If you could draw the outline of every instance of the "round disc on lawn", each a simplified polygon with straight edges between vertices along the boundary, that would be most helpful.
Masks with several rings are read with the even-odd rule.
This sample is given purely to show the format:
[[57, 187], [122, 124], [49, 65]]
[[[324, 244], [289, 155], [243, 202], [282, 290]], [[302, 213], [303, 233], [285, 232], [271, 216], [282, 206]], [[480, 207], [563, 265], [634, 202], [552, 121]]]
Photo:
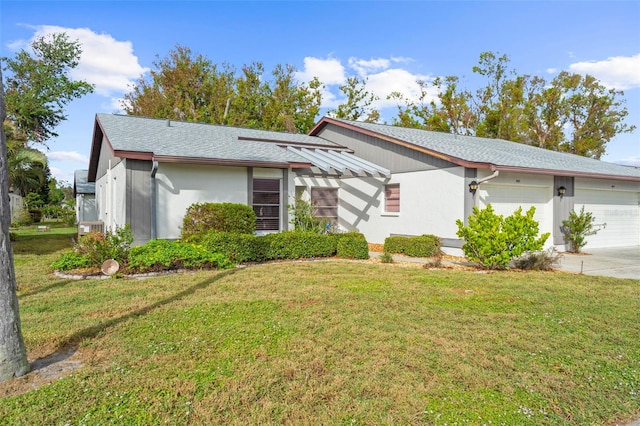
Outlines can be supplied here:
[[119, 269], [119, 265], [117, 261], [113, 259], [108, 259], [110, 260], [107, 260], [102, 264], [101, 269], [102, 273], [109, 276], [115, 274]]

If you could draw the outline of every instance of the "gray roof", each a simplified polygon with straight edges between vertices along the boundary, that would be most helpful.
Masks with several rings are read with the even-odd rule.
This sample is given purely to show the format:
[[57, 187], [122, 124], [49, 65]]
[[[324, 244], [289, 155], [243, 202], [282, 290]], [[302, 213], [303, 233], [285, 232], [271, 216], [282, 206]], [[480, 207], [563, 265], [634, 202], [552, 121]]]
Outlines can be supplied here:
[[314, 145], [320, 143], [339, 146], [308, 135], [250, 129], [206, 124], [111, 114], [97, 114], [97, 118], [113, 149], [115, 150], [153, 153], [156, 157], [178, 157], [269, 162], [299, 162], [306, 161], [299, 156], [280, 147], [275, 143], [265, 143], [264, 140]]
[[[287, 163], [311, 164], [311, 170], [321, 174], [380, 175], [387, 176], [389, 171], [351, 155], [348, 148], [320, 138], [307, 135], [197, 123], [111, 114], [97, 114], [96, 118], [101, 130], [117, 155], [126, 157], [132, 153], [149, 153], [149, 157], [161, 161], [188, 161], [203, 160], [234, 162], [247, 162], [265, 165], [275, 164], [278, 168]], [[97, 164], [99, 152], [92, 149], [92, 159]], [[102, 142], [94, 140], [94, 144]]]
[[95, 194], [95, 182], [88, 182], [88, 170], [76, 170], [74, 173], [74, 194]]
[[340, 124], [361, 129], [418, 146], [469, 163], [483, 163], [492, 165], [499, 169], [531, 169], [548, 171], [556, 174], [599, 175], [610, 177], [631, 178], [631, 180], [640, 180], [640, 168], [619, 165], [572, 154], [557, 152], [500, 139], [493, 139], [469, 136], [463, 136], [446, 133], [386, 125], [335, 119], [324, 118], [310, 134], [314, 134], [321, 126], [323, 122]]

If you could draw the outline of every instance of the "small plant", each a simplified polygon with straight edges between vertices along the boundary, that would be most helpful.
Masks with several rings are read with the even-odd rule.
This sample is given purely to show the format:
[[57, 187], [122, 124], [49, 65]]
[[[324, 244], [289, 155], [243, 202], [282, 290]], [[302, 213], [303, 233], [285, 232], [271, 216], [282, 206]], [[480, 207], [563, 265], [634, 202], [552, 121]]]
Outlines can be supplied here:
[[128, 224], [121, 228], [117, 228], [115, 232], [102, 233], [94, 232], [89, 233], [80, 237], [76, 245], [75, 249], [77, 253], [90, 259], [92, 265], [99, 266], [105, 261], [112, 258], [120, 263], [126, 263], [128, 259], [128, 253], [133, 240], [133, 232]]
[[584, 207], [583, 205], [578, 215], [573, 209], [569, 215], [568, 219], [563, 221], [561, 229], [564, 235], [564, 239], [569, 245], [568, 251], [574, 253], [580, 253], [582, 248], [587, 244], [586, 237], [591, 235], [595, 235], [598, 231], [594, 226], [595, 218], [591, 212], [584, 212]]
[[294, 230], [307, 231], [324, 234], [336, 233], [336, 225], [329, 219], [318, 217], [316, 216], [317, 210], [313, 203], [298, 196], [294, 199], [294, 204], [288, 206], [289, 213], [292, 218], [290, 223], [294, 225]]
[[542, 249], [550, 234], [546, 233], [538, 237], [539, 225], [533, 218], [535, 207], [531, 207], [523, 216], [521, 206], [512, 215], [505, 218], [501, 215], [497, 215], [490, 204], [484, 209], [473, 208], [473, 214], [468, 217], [468, 226], [464, 226], [463, 222], [458, 219], [456, 223], [458, 227], [457, 235], [465, 240], [462, 249], [468, 259], [479, 263], [483, 267], [489, 269], [506, 269], [511, 260], [528, 251], [537, 251]]
[[383, 263], [393, 263], [394, 261], [393, 257], [390, 253], [386, 252], [383, 252], [379, 257], [380, 261]]
[[549, 271], [558, 267], [562, 257], [553, 247], [545, 251], [539, 251], [529, 252], [518, 258], [514, 262], [515, 268], [526, 270], [536, 270]]
[[65, 253], [58, 259], [50, 265], [53, 270], [64, 271], [86, 268], [97, 265], [92, 263], [91, 259], [85, 255], [81, 255], [74, 251]]

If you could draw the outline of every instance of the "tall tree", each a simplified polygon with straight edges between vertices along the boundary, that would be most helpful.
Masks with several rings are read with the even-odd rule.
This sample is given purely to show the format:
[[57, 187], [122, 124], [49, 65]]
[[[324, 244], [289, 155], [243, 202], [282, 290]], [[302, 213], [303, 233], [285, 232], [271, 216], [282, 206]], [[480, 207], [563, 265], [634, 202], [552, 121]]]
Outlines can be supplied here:
[[[14, 131], [15, 140], [44, 143], [51, 137], [56, 136], [54, 129], [65, 117], [64, 106], [72, 100], [92, 91], [92, 86], [85, 82], [72, 80], [69, 76], [69, 71], [77, 66], [81, 52], [78, 41], [70, 41], [64, 33], [38, 38], [32, 45], [32, 54], [22, 49], [13, 59], [2, 58], [7, 65], [0, 70], [0, 118], [4, 124], [0, 132], [0, 381], [25, 374], [29, 369], [26, 353], [21, 331], [12, 248], [9, 236], [10, 217], [9, 194], [9, 170], [5, 124]], [[4, 70], [9, 71], [6, 90], [2, 76]]]
[[[7, 162], [7, 151], [6, 138], [3, 125], [0, 129], [0, 269], [0, 381], [23, 375], [29, 371], [29, 365], [26, 354], [26, 350], [22, 336], [17, 295], [16, 291], [17, 287], [14, 267], [12, 246], [10, 241], [9, 230], [11, 219], [11, 214], [9, 200], [9, 170]], [[6, 117], [4, 94], [4, 86], [2, 80], [2, 73], [0, 69], [0, 120], [4, 121]]]
[[339, 105], [334, 109], [329, 111], [328, 115], [332, 117], [337, 118], [355, 121], [364, 118], [364, 122], [374, 122], [378, 120], [380, 116], [380, 112], [371, 105], [379, 98], [367, 90], [366, 85], [367, 80], [358, 78], [357, 76], [348, 77], [345, 84], [338, 87], [345, 97], [344, 102]]
[[31, 45], [32, 52], [21, 49], [14, 58], [3, 58], [7, 65], [5, 70], [9, 71], [6, 82], [5, 102], [7, 119], [14, 124], [18, 132], [23, 133], [27, 140], [42, 143], [57, 135], [54, 130], [61, 121], [65, 120], [64, 107], [71, 101], [93, 91], [93, 87], [88, 82], [72, 80], [69, 76], [69, 71], [77, 66], [81, 52], [80, 44], [76, 41], [70, 41], [65, 33], [56, 33], [36, 39]]
[[633, 131], [635, 127], [624, 122], [628, 113], [622, 91], [606, 88], [593, 77], [561, 72], [549, 83], [542, 77], [517, 74], [509, 65], [510, 57], [490, 52], [482, 52], [478, 65], [473, 67], [474, 72], [485, 78], [485, 84], [472, 95], [470, 91], [458, 89], [459, 78], [454, 76], [434, 79], [434, 87], [438, 89], [437, 101], [424, 102], [426, 95], [426, 83], [418, 81], [422, 89], [422, 96], [417, 103], [408, 102], [400, 93], [392, 96], [399, 101], [398, 113], [392, 124], [460, 134], [470, 134], [492, 138], [499, 138], [552, 150], [568, 152], [579, 155], [599, 159], [605, 152], [607, 143], [618, 134]]
[[262, 63], [256, 62], [243, 66], [239, 72], [228, 64], [216, 65], [203, 55], [195, 55], [188, 47], [176, 46], [167, 56], [154, 62], [155, 68], [148, 77], [141, 77], [130, 92], [124, 96], [123, 109], [131, 115], [230, 125], [273, 130], [305, 133], [312, 127], [320, 107], [320, 83], [315, 79], [308, 84], [302, 84], [295, 79], [295, 67], [276, 65], [268, 79]]

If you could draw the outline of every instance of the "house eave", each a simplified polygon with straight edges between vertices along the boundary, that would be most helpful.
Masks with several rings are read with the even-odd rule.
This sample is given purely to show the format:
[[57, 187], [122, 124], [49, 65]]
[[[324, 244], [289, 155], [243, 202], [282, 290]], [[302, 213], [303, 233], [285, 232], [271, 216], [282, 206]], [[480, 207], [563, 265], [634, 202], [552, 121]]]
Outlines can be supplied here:
[[228, 159], [212, 158], [189, 157], [175, 156], [153, 155], [148, 159], [157, 161], [160, 163], [179, 163], [190, 164], [211, 165], [230, 166], [253, 167], [274, 168], [287, 169], [295, 165], [303, 165], [300, 163], [280, 162], [249, 160]]
[[587, 173], [583, 172], [559, 170], [541, 169], [529, 168], [525, 167], [505, 166], [494, 165], [494, 170], [497, 170], [507, 172], [512, 172], [536, 174], [559, 176], [578, 177], [615, 180], [624, 181], [633, 181], [640, 182], [640, 177], [632, 176], [616, 175], [597, 173]]

